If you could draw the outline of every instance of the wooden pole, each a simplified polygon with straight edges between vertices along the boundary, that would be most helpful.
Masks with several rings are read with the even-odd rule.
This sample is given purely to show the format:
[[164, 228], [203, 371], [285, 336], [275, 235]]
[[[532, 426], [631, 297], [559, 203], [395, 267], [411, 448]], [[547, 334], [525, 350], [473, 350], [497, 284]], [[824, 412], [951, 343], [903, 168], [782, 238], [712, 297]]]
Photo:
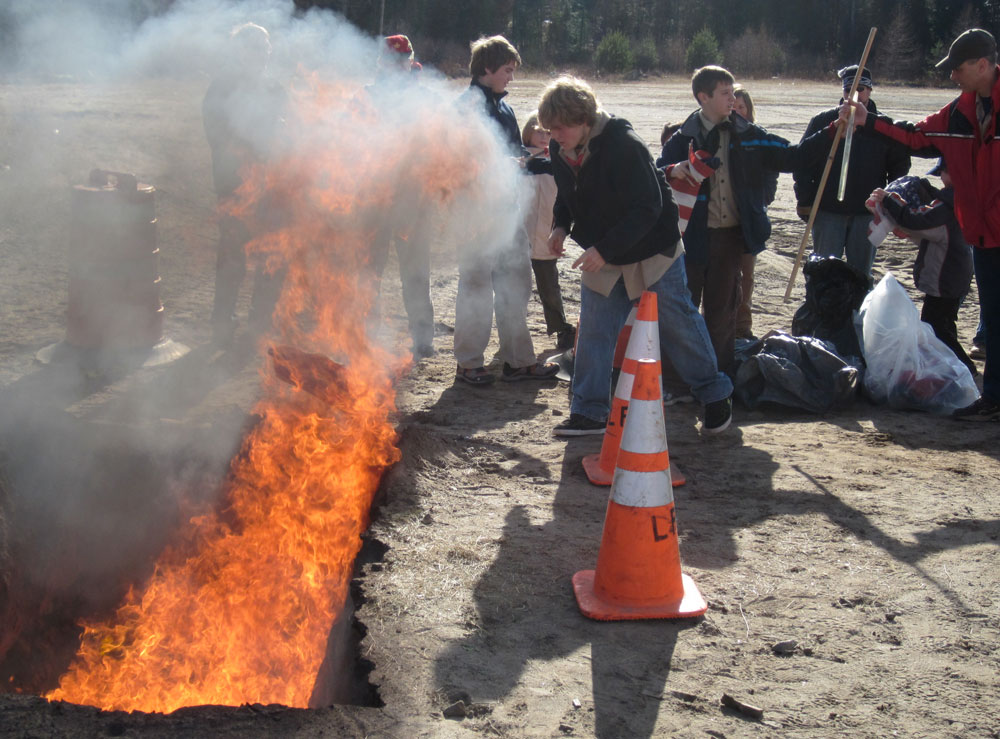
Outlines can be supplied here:
[[[800, 243], [798, 251], [784, 296], [784, 302], [789, 302], [791, 293], [806, 246], [808, 242], [821, 199], [830, 173], [840, 140], [844, 133], [845, 125], [842, 121], [836, 131], [833, 143], [820, 180], [803, 237]], [[876, 35], [877, 27], [872, 27], [856, 74], [850, 91], [847, 97], [848, 100], [853, 100]]]

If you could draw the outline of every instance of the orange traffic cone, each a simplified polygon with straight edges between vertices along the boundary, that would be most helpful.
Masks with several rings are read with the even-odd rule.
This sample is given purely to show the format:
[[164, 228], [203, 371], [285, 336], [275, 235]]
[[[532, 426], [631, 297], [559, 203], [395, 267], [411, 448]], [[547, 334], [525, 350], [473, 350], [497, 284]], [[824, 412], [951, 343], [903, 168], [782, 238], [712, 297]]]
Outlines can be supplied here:
[[[656, 361], [656, 367], [660, 368], [660, 357], [656, 294], [646, 290], [641, 296], [637, 307], [633, 308], [619, 336], [613, 366], [621, 369], [617, 381], [600, 453], [585, 456], [582, 461], [586, 475], [592, 484], [603, 486], [611, 485], [632, 390], [637, 361], [641, 359], [651, 359]], [[671, 473], [672, 485], [676, 487], [685, 484], [686, 478], [675, 468]]]
[[704, 613], [708, 606], [691, 578], [681, 572], [673, 497], [669, 473], [670, 466], [663, 413], [658, 360], [638, 360], [628, 416], [621, 442], [596, 569], [577, 572], [573, 578], [573, 587], [580, 610], [587, 617], [599, 620], [613, 620], [693, 617]]

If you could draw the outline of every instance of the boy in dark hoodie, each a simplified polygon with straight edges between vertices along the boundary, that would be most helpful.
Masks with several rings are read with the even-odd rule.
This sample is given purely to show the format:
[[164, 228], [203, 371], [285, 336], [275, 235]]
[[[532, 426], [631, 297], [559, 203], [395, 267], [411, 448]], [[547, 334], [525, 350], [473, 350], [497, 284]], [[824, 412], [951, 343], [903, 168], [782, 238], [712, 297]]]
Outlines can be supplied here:
[[[459, 260], [459, 279], [454, 336], [454, 349], [457, 361], [456, 380], [476, 386], [490, 385], [496, 377], [484, 367], [484, 357], [495, 313], [499, 345], [498, 355], [503, 361], [501, 379], [505, 381], [554, 380], [559, 368], [557, 364], [536, 362], [532, 340], [527, 325], [527, 307], [530, 299], [532, 282], [529, 249], [523, 230], [512, 243], [492, 254], [479, 252], [473, 244]], [[459, 99], [467, 111], [479, 111], [494, 122], [512, 157], [520, 158], [529, 154], [522, 144], [520, 129], [513, 111], [505, 99], [508, 87], [521, 60], [516, 48], [502, 35], [479, 39], [472, 44], [469, 69], [472, 78], [469, 87]], [[512, 202], [497, 207], [513, 207]]]
[[[969, 291], [973, 274], [972, 247], [964, 238], [954, 212], [954, 190], [944, 160], [940, 159], [937, 164], [928, 174], [940, 176], [945, 187], [937, 189], [925, 178], [905, 177], [873, 192], [866, 204], [873, 213], [876, 225], [884, 214], [903, 231], [905, 236], [919, 246], [913, 269], [914, 285], [925, 294], [920, 319], [931, 325], [936, 336], [949, 347], [975, 377], [979, 371], [958, 340], [956, 323], [961, 302]], [[905, 192], [912, 192], [913, 203], [903, 196]]]
[[539, 122], [551, 132], [550, 152], [557, 188], [550, 250], [560, 256], [568, 234], [585, 250], [572, 266], [582, 269], [580, 323], [575, 363], [570, 417], [553, 430], [558, 437], [603, 433], [608, 413], [614, 345], [633, 303], [645, 289], [656, 293], [661, 347], [704, 408], [702, 433], [718, 433], [730, 426], [732, 382], [718, 369], [706, 327], [687, 290], [676, 207], [661, 172], [657, 172], [647, 148], [628, 122], [602, 111], [592, 90], [584, 81], [566, 76], [547, 86], [538, 105]]

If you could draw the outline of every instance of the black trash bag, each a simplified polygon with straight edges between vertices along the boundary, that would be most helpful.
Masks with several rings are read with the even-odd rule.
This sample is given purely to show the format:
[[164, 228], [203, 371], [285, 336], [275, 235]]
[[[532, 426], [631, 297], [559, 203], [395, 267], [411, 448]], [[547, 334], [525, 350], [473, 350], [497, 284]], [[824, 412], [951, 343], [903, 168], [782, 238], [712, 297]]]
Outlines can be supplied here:
[[805, 301], [793, 315], [791, 335], [819, 338], [832, 343], [838, 355], [863, 363], [859, 340], [854, 321], [854, 314], [860, 307], [869, 290], [868, 278], [842, 260], [832, 257], [824, 257], [813, 254], [809, 257], [803, 267], [806, 292]]
[[741, 363], [737, 371], [735, 383], [735, 396], [748, 408], [753, 409], [762, 402], [770, 402], [818, 413], [849, 405], [857, 394], [860, 383], [860, 370], [836, 354], [832, 345], [810, 337], [795, 337], [783, 332], [771, 332], [757, 342], [754, 352]]

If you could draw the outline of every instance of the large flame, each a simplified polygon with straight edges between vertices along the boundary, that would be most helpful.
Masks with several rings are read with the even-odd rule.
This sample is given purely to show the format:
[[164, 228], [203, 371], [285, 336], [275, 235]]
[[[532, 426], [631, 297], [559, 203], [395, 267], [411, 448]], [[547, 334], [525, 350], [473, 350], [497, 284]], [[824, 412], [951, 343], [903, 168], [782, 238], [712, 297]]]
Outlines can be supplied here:
[[[365, 131], [373, 111], [357, 102], [356, 92], [312, 81], [296, 92], [288, 139], [294, 142], [277, 166], [259, 167], [240, 192], [232, 211], [254, 222], [258, 237], [247, 247], [287, 273], [276, 315], [281, 342], [337, 359], [342, 374], [329, 384], [299, 376], [294, 353], [278, 374], [292, 385], [276, 381], [269, 359], [263, 372], [265, 395], [253, 411], [260, 419], [232, 463], [223, 509], [192, 519], [186, 532], [158, 560], [153, 576], [141, 591], [132, 591], [109, 622], [84, 624], [80, 652], [49, 697], [118, 710], [171, 711], [187, 705], [263, 703], [308, 707], [334, 617], [345, 601], [352, 565], [367, 524], [371, 500], [383, 470], [399, 457], [390, 415], [394, 409], [392, 377], [402, 361], [367, 340], [365, 324], [374, 291], [365, 269], [369, 243], [403, 188], [420, 188], [420, 202], [446, 205], [454, 190], [468, 187], [477, 176], [474, 160], [439, 145], [433, 155], [413, 138], [453, 137], [454, 120], [445, 111], [436, 130], [427, 124], [385, 146], [347, 145], [335, 139]], [[418, 164], [406, 165], [415, 152], [423, 152]]]

